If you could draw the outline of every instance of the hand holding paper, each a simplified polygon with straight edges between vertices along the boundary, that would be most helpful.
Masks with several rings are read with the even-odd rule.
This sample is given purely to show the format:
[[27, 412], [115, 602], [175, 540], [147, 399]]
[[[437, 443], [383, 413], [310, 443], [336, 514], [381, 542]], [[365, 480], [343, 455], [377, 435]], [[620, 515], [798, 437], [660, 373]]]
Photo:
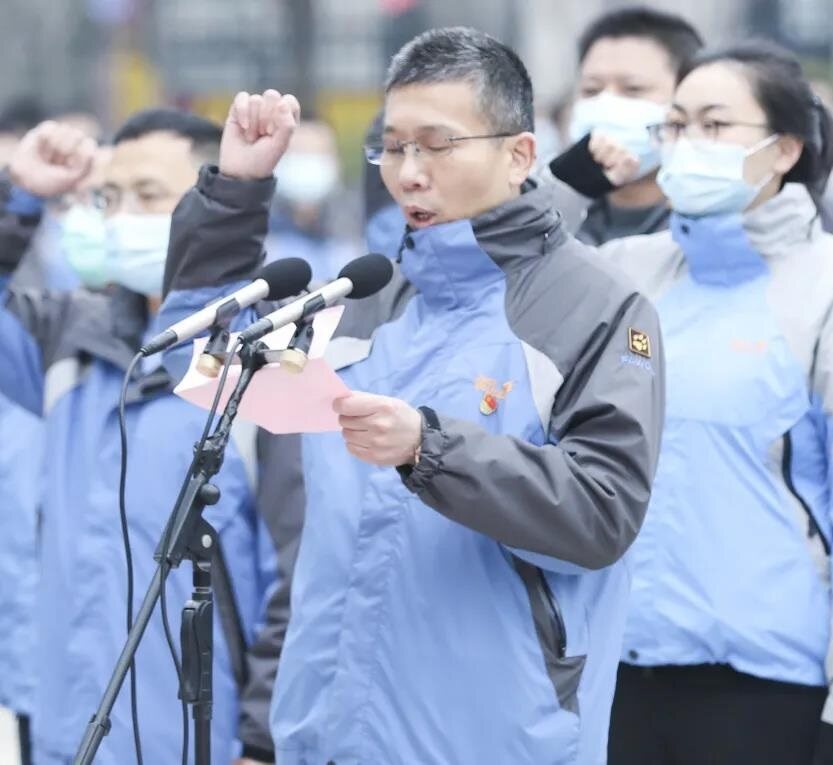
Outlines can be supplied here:
[[361, 460], [378, 466], [397, 466], [415, 463], [416, 453], [422, 438], [422, 417], [418, 411], [400, 399], [366, 393], [352, 393], [348, 397], [335, 399], [333, 407], [339, 415], [339, 421], [348, 451]]

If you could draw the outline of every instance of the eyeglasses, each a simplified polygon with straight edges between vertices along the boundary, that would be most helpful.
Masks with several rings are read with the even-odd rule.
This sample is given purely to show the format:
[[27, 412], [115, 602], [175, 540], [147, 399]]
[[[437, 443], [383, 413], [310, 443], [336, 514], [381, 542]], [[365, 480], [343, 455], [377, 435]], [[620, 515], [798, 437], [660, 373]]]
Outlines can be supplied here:
[[167, 190], [155, 189], [124, 189], [108, 184], [103, 187], [92, 191], [92, 205], [108, 215], [123, 209], [130, 212], [151, 213], [159, 212], [168, 207], [172, 201], [176, 201], [177, 195]]
[[692, 126], [697, 128], [696, 135], [711, 140], [719, 139], [724, 131], [733, 127], [747, 127], [763, 129], [769, 129], [768, 125], [764, 124], [738, 121], [723, 121], [710, 119], [701, 121], [690, 122], [674, 121], [668, 121], [647, 126], [648, 131], [652, 139], [658, 143], [672, 143], [678, 140], [683, 135], [690, 137]]
[[458, 142], [474, 140], [507, 138], [516, 133], [502, 133], [485, 135], [463, 136], [445, 136], [431, 132], [417, 137], [412, 141], [387, 140], [380, 144], [373, 144], [364, 146], [364, 150], [367, 161], [371, 164], [378, 165], [389, 164], [403, 160], [406, 152], [406, 147], [412, 147], [414, 155], [421, 158], [430, 158], [446, 156], [450, 154]]

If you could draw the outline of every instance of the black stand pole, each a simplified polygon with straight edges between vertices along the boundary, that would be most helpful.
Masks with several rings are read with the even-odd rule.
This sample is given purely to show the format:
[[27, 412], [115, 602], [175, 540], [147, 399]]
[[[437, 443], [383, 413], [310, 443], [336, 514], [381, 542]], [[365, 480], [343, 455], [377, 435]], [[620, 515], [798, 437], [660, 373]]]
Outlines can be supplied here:
[[217, 541], [216, 530], [201, 518], [198, 530], [199, 544], [189, 546], [186, 556], [191, 559], [193, 567], [193, 590], [192, 597], [183, 608], [181, 628], [182, 684], [179, 697], [192, 707], [195, 737], [195, 763], [210, 765], [210, 728], [212, 715], [213, 693], [212, 679], [213, 661], [213, 594], [211, 576], [213, 554]]
[[92, 717], [73, 761], [73, 765], [92, 765], [103, 738], [109, 733], [111, 712], [160, 595], [164, 578], [170, 569], [178, 567], [185, 557], [193, 563], [194, 591], [183, 611], [181, 634], [183, 657], [181, 696], [192, 706], [195, 736], [195, 765], [210, 765], [210, 726], [212, 711], [212, 624], [213, 598], [211, 586], [211, 565], [217, 538], [215, 530], [202, 517], [203, 509], [220, 501], [220, 491], [208, 481], [221, 469], [232, 426], [242, 397], [254, 374], [267, 361], [260, 345], [244, 346], [240, 353], [242, 365], [240, 377], [216, 428], [197, 456], [193, 472], [187, 478], [156, 551], [155, 558], [159, 563], [96, 712]]

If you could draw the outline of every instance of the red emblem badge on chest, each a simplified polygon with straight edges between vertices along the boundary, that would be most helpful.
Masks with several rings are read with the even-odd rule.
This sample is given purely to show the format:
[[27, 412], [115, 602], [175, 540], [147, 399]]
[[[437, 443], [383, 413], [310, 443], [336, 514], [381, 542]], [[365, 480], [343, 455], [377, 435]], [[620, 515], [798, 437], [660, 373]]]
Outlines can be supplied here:
[[480, 403], [480, 412], [484, 415], [491, 415], [497, 410], [500, 401], [506, 398], [513, 388], [513, 381], [505, 382], [501, 387], [496, 380], [483, 376], [479, 376], [475, 381], [475, 388], [483, 393]]

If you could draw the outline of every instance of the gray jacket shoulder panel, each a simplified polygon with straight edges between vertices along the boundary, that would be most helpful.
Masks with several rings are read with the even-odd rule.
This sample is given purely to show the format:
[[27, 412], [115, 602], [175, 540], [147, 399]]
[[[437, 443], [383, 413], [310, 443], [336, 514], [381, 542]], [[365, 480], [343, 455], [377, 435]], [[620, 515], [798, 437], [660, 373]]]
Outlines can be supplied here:
[[638, 296], [637, 288], [627, 276], [613, 264], [599, 259], [596, 250], [570, 237], [550, 249], [545, 258], [537, 258], [526, 268], [509, 268], [506, 274], [507, 283], [506, 312], [508, 322], [519, 339], [543, 353], [565, 374], [574, 367], [587, 346], [598, 333], [599, 328], [615, 324], [624, 305]]

